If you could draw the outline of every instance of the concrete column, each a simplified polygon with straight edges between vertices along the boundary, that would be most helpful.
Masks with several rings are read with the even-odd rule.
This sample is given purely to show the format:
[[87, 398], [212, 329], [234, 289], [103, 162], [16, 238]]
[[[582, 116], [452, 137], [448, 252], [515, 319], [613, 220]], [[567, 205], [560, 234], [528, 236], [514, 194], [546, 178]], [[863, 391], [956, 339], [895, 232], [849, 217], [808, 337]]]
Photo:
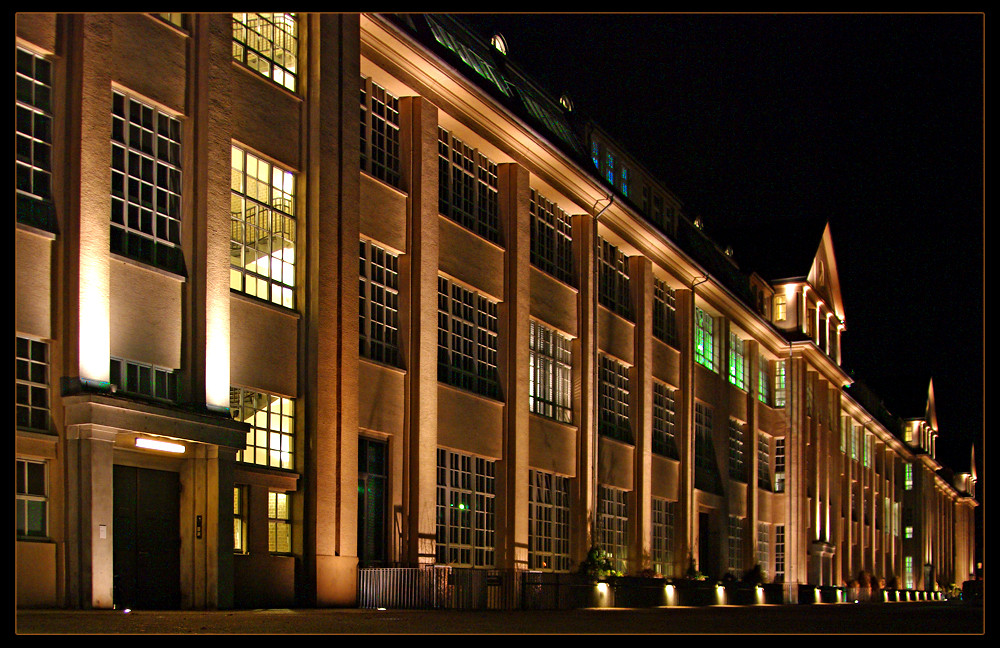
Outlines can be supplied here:
[[68, 576], [71, 606], [86, 609], [111, 609], [113, 604], [113, 443], [116, 435], [113, 430], [90, 424], [74, 424], [67, 426], [67, 483]]
[[528, 568], [528, 520], [529, 418], [527, 386], [529, 382], [530, 250], [530, 191], [528, 171], [515, 164], [502, 164], [498, 166], [499, 212], [505, 246], [504, 283], [504, 300], [500, 307], [501, 331], [498, 342], [501, 350], [500, 378], [504, 396], [503, 421], [503, 456], [497, 466], [497, 567], [523, 569]]
[[109, 161], [112, 115], [111, 66], [113, 17], [109, 14], [80, 14], [67, 21], [67, 51], [63, 54], [67, 63], [66, 124], [66, 147], [68, 160], [65, 183], [68, 196], [64, 235], [60, 237], [65, 257], [65, 344], [64, 353], [66, 377], [106, 383], [110, 376], [110, 229], [111, 171]]
[[595, 229], [594, 218], [589, 215], [572, 216], [573, 251], [578, 287], [578, 337], [573, 344], [573, 381], [574, 385], [573, 408], [578, 413], [579, 431], [576, 495], [572, 500], [572, 528], [576, 530], [571, 539], [572, 561], [579, 563], [584, 561], [589, 550], [596, 542], [595, 523], [596, 481], [595, 446], [597, 442], [595, 405], [597, 386], [595, 378], [596, 346], [594, 325], [595, 303]]
[[793, 357], [788, 360], [787, 373], [789, 424], [786, 436], [786, 585], [785, 597], [787, 602], [797, 602], [797, 584], [807, 582], [808, 550], [807, 528], [809, 521], [809, 515], [807, 499], [805, 462], [809, 460], [806, 450], [808, 431], [804, 410], [805, 400], [805, 381], [809, 378], [803, 358]]
[[760, 365], [761, 361], [759, 343], [752, 339], [745, 342], [747, 381], [747, 414], [745, 446], [748, 458], [747, 465], [747, 500], [746, 507], [747, 541], [744, 545], [743, 565], [750, 568], [757, 563], [759, 508], [759, 497], [758, 474], [760, 467], [759, 447], [758, 408], [760, 404], [758, 396], [760, 388]]
[[228, 14], [192, 14], [191, 64], [187, 68], [187, 101], [190, 114], [184, 124], [185, 140], [189, 145], [184, 147], [185, 209], [182, 238], [189, 275], [200, 279], [185, 283], [183, 314], [185, 330], [190, 341], [182, 350], [185, 381], [181, 387], [182, 397], [189, 402], [218, 407], [229, 407], [230, 367], [230, 245], [231, 231], [230, 204], [232, 125], [231, 75], [232, 19]]
[[[220, 609], [231, 608], [233, 603], [233, 480], [234, 450], [199, 444], [192, 447], [192, 455], [185, 460], [181, 473], [181, 605], [182, 609]], [[267, 552], [267, 540], [263, 537], [263, 553]]]
[[639, 255], [629, 257], [629, 271], [635, 317], [635, 325], [633, 337], [634, 353], [634, 364], [630, 371], [630, 410], [634, 439], [633, 496], [630, 501], [630, 544], [629, 555], [634, 557], [630, 562], [630, 570], [634, 572], [651, 567], [652, 481], [652, 402], [653, 380], [652, 376], [653, 304], [653, 277], [651, 260]]
[[676, 317], [679, 345], [679, 388], [675, 399], [678, 452], [680, 461], [678, 495], [678, 525], [682, 526], [682, 532], [678, 538], [678, 549], [675, 553], [675, 573], [683, 575], [688, 568], [690, 560], [694, 555], [698, 530], [698, 518], [694, 491], [695, 475], [694, 409], [694, 291], [689, 289], [677, 289], [675, 293]]
[[209, 514], [208, 527], [215, 536], [214, 546], [211, 542], [206, 549], [209, 555], [214, 557], [214, 568], [210, 563], [207, 577], [206, 606], [211, 609], [228, 609], [234, 607], [233, 505], [234, 472], [236, 451], [228, 448], [216, 448], [208, 476], [208, 493], [217, 493], [219, 505], [214, 509], [218, 515]]
[[299, 247], [306, 255], [298, 274], [302, 278], [303, 334], [300, 338], [300, 395], [305, 411], [298, 423], [305, 465], [305, 502], [303, 554], [305, 598], [319, 606], [353, 605], [356, 599], [357, 553], [358, 334], [358, 266], [360, 171], [359, 129], [360, 31], [358, 14], [309, 14], [303, 21], [305, 59], [303, 127], [304, 215], [299, 220]]
[[435, 561], [435, 533], [437, 422], [438, 412], [437, 345], [439, 230], [438, 197], [438, 111], [434, 105], [420, 97], [400, 98], [402, 173], [409, 192], [406, 252], [400, 259], [400, 293], [400, 330], [401, 352], [407, 371], [405, 380], [406, 408], [404, 415], [404, 464], [403, 468], [405, 533], [404, 557], [412, 564], [429, 564]]
[[867, 436], [864, 441], [865, 445], [871, 444], [872, 451], [870, 457], [870, 464], [866, 469], [869, 481], [869, 491], [870, 495], [869, 500], [866, 504], [869, 513], [868, 518], [870, 522], [868, 536], [868, 540], [870, 547], [867, 570], [874, 573], [876, 566], [877, 556], [876, 539], [877, 531], [875, 523], [876, 519], [878, 502], [877, 497], [877, 488], [876, 461], [874, 443], [875, 438], [873, 433], [870, 440]]

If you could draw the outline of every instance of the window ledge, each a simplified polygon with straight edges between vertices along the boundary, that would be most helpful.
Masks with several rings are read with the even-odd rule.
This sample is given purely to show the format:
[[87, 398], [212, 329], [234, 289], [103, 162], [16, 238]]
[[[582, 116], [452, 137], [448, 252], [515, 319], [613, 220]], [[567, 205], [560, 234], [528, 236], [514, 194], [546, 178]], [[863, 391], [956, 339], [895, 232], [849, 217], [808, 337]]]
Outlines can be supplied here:
[[[249, 77], [256, 79], [272, 88], [301, 103], [303, 101], [302, 97], [298, 94], [289, 90], [271, 79], [253, 70], [237, 60], [233, 59], [232, 64], [236, 69], [240, 70]], [[297, 86], [301, 85], [301, 78], [296, 76]]]
[[437, 385], [442, 388], [472, 397], [498, 407], [503, 407], [506, 403], [499, 398], [496, 398], [473, 391], [472, 390], [450, 384], [441, 380], [437, 380]]
[[282, 306], [261, 298], [255, 297], [234, 289], [230, 288], [230, 293], [231, 297], [236, 298], [251, 304], [268, 308], [278, 313], [297, 319], [301, 319], [301, 313], [295, 309]]
[[56, 443], [59, 441], [59, 437], [57, 433], [50, 431], [46, 431], [18, 428], [17, 427], [16, 432], [17, 437], [32, 439], [45, 442]]
[[575, 432], [578, 430], [578, 426], [572, 422], [561, 421], [555, 418], [534, 412], [529, 411], [529, 417], [537, 419], [544, 422], [547, 425], [552, 425], [561, 427], [570, 432]]
[[15, 220], [16, 228], [25, 232], [31, 234], [54, 241], [57, 237], [57, 233], [44, 229], [40, 228]]
[[403, 198], [409, 198], [409, 193], [403, 189], [395, 186], [374, 176], [367, 171], [361, 170], [359, 172], [362, 178], [378, 185], [382, 188], [389, 190], [396, 193]]
[[407, 371], [405, 368], [375, 360], [359, 354], [359, 361], [377, 368], [388, 370], [401, 375], [406, 375]]
[[176, 280], [181, 283], [187, 282], [187, 277], [181, 274], [166, 270], [114, 252], [109, 252], [109, 256], [113, 259], [125, 264], [139, 268], [143, 270]]

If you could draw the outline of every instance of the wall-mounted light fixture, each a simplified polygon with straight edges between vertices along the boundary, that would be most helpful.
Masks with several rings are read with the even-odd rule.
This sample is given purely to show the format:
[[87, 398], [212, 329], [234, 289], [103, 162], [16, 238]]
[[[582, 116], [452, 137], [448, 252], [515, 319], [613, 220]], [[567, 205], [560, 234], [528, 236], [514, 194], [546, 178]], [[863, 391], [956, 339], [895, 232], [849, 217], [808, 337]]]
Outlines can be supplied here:
[[135, 439], [135, 446], [141, 448], [168, 452], [180, 454], [184, 453], [186, 449], [184, 445], [181, 444], [140, 437]]

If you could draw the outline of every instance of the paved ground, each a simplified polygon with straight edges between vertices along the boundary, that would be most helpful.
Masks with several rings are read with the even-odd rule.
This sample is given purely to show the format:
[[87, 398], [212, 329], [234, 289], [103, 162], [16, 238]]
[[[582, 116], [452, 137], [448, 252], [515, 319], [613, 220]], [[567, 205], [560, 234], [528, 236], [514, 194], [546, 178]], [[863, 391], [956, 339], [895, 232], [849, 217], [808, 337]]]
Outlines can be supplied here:
[[761, 606], [727, 606], [637, 609], [594, 609], [563, 611], [481, 611], [407, 610], [258, 610], [197, 612], [175, 611], [133, 611], [127, 614], [120, 611], [17, 611], [16, 634], [335, 634], [676, 634], [694, 633], [701, 634], [983, 634], [985, 630], [984, 607], [951, 602], [907, 603]]

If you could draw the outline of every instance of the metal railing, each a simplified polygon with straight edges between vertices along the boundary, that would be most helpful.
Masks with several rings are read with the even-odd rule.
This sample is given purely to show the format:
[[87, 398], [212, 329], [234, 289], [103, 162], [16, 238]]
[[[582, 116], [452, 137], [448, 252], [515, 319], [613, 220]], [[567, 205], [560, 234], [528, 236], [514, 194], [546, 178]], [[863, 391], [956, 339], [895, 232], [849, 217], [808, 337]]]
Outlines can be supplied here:
[[358, 607], [363, 608], [459, 609], [486, 609], [503, 610], [520, 609], [525, 601], [525, 575], [534, 573], [511, 569], [479, 569], [432, 565], [420, 567], [384, 567], [359, 569], [358, 582]]

